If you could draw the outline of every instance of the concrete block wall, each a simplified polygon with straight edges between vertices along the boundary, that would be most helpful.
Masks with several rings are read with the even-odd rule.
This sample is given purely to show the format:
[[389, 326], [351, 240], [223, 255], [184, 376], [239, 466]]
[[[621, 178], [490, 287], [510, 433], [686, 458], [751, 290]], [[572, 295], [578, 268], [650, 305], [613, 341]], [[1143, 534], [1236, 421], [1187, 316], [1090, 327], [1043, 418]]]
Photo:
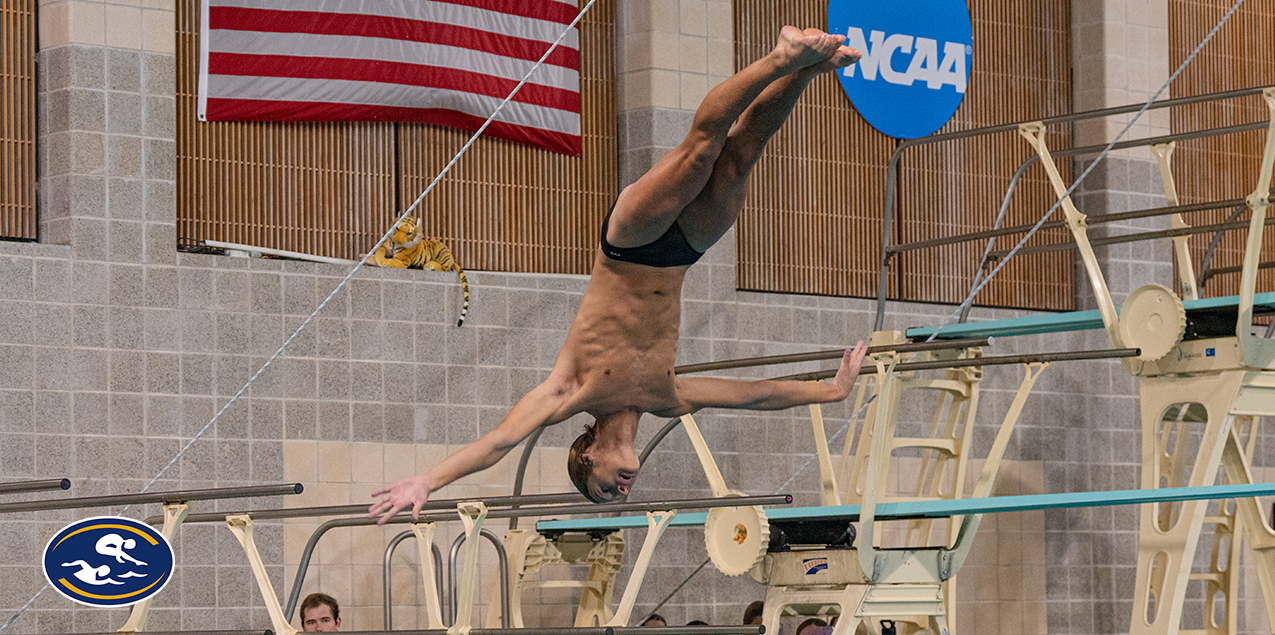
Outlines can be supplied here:
[[[138, 491], [166, 466], [338, 283], [341, 267], [176, 253], [173, 2], [42, 1], [39, 101], [41, 243], [0, 243], [0, 478], [71, 477], [74, 496]], [[419, 469], [497, 425], [511, 404], [548, 373], [587, 282], [583, 277], [473, 272], [473, 308], [464, 328], [454, 327], [461, 292], [452, 275], [431, 272], [366, 270], [334, 300], [276, 364], [153, 485], [154, 490], [301, 480], [310, 488], [299, 498], [196, 505], [195, 511], [363, 502], [375, 486]], [[985, 531], [975, 549], [997, 557], [973, 563], [962, 597], [978, 604], [973, 627], [985, 633], [1127, 633], [1137, 513], [1127, 508], [1052, 512]], [[681, 138], [702, 95], [734, 70], [728, 0], [639, 0], [623, 4], [619, 22], [621, 185], [633, 181]], [[1137, 487], [1140, 458], [1136, 386], [1116, 363], [1074, 362], [1047, 369], [1009, 445], [1014, 487], [1054, 492]], [[728, 234], [686, 277], [678, 363], [834, 348], [869, 335], [875, 307], [867, 300], [737, 292], [733, 234]], [[177, 577], [156, 602], [151, 629], [263, 629], [270, 626], [239, 546], [224, 528], [208, 525], [182, 530]], [[817, 501], [818, 485], [805, 409], [778, 413], [705, 413], [698, 418], [730, 485], [748, 493], [793, 492], [801, 505]], [[382, 628], [379, 557], [392, 531], [335, 534], [322, 548], [304, 589], [345, 593], [346, 628]], [[0, 620], [16, 612], [44, 583], [33, 565], [46, 538], [81, 512], [6, 517], [0, 523]], [[672, 622], [733, 623], [764, 589], [746, 577], [728, 578], [707, 568], [659, 609]], [[642, 474], [642, 498], [681, 498], [709, 494], [686, 435], [675, 431], [662, 445]], [[1085, 210], [1138, 208], [1159, 195], [1152, 163], [1123, 156], [1104, 167], [1080, 201]], [[126, 612], [85, 609], [47, 591], [6, 630], [16, 633], [104, 631], [122, 625]], [[707, 557], [698, 535], [670, 531], [638, 599], [637, 619], [671, 593]], [[276, 593], [284, 597], [312, 523], [262, 522], [257, 533]], [[1017, 368], [988, 369], [974, 440], [976, 453], [985, 453], [1022, 375]], [[527, 491], [565, 491], [562, 458], [584, 421], [572, 419], [542, 437]], [[1104, 254], [1117, 294], [1166, 277], [1166, 255], [1153, 247]], [[1042, 546], [1045, 574], [1039, 599], [1014, 592], [1014, 551], [991, 548], [1008, 539]], [[423, 625], [410, 545], [404, 545], [394, 573], [396, 628]], [[1086, 332], [999, 341], [988, 354], [1106, 348], [1104, 335]], [[496, 469], [440, 492], [442, 496], [507, 493], [512, 479], [508, 460]], [[952, 308], [892, 302], [886, 328], [936, 323]], [[563, 624], [575, 597], [546, 589], [528, 623]], [[824, 410], [834, 452], [846, 441], [847, 405]], [[920, 405], [906, 414], [900, 433], [917, 434], [930, 416]], [[814, 369], [808, 364], [739, 373], [751, 379]], [[1101, 41], [1113, 46], [1120, 38], [1105, 25], [1142, 16], [1101, 19]], [[643, 446], [663, 422], [647, 417], [637, 442]], [[975, 319], [1023, 315], [1018, 311], [976, 310]], [[643, 532], [630, 532], [630, 563]], [[1273, 461], [1264, 436], [1258, 464]], [[155, 507], [122, 512], [140, 517], [159, 513]], [[1249, 615], [1248, 633], [1267, 628]]]

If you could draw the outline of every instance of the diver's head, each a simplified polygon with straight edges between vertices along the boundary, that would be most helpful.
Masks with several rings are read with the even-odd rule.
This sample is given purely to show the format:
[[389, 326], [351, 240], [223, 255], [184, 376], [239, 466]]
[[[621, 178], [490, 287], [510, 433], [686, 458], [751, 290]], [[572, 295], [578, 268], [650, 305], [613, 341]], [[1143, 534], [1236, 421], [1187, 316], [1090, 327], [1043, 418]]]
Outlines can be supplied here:
[[610, 502], [629, 495], [640, 466], [640, 462], [630, 442], [609, 443], [599, 439], [600, 419], [593, 424], [586, 425], [585, 432], [578, 437], [570, 448], [567, 461], [568, 474], [575, 486], [590, 500], [596, 503]]

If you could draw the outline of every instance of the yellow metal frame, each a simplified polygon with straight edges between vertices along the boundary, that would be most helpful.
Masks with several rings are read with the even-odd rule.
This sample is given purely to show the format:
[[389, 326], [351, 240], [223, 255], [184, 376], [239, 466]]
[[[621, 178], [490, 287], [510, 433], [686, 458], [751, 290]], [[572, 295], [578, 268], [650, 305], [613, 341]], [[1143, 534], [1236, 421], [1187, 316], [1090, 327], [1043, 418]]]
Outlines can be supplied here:
[[[1143, 467], [1143, 489], [1189, 485], [1211, 485], [1222, 469], [1228, 484], [1252, 483], [1251, 455], [1258, 417], [1275, 415], [1275, 341], [1254, 335], [1252, 321], [1256, 283], [1275, 157], [1275, 88], [1262, 91], [1271, 114], [1256, 188], [1246, 199], [1251, 215], [1239, 293], [1238, 317], [1234, 336], [1179, 342], [1169, 354], [1158, 360], [1125, 359], [1124, 368], [1140, 379]], [[1202, 632], [1214, 635], [1237, 633], [1238, 580], [1234, 573], [1240, 552], [1241, 526], [1261, 582], [1268, 618], [1275, 618], [1275, 534], [1254, 499], [1220, 502], [1220, 513], [1206, 518], [1208, 500], [1142, 506], [1139, 551], [1131, 634], [1178, 634], [1187, 585], [1191, 579], [1205, 580], [1209, 593]], [[1020, 132], [1036, 150], [1065, 211], [1113, 346], [1123, 347], [1119, 318], [1087, 236], [1084, 218], [1064, 195], [1067, 190], [1044, 142], [1044, 125], [1036, 123], [1022, 126]], [[1191, 568], [1202, 526], [1207, 522], [1215, 527], [1210, 572], [1193, 577]], [[1190, 299], [1198, 295], [1184, 240], [1174, 239], [1174, 251], [1185, 295]], [[1177, 204], [1177, 193], [1170, 171], [1171, 144], [1152, 148], [1161, 171], [1169, 204]], [[1186, 227], [1180, 216], [1173, 216], [1173, 227]], [[1227, 606], [1215, 607], [1216, 597]], [[1199, 437], [1198, 448], [1188, 441]]]
[[[860, 528], [857, 549], [802, 551], [767, 554], [753, 570], [753, 577], [768, 586], [763, 623], [769, 632], [777, 632], [781, 615], [841, 615], [832, 635], [851, 635], [861, 622], [870, 633], [878, 633], [879, 618], [893, 619], [902, 634], [927, 628], [943, 635], [955, 631], [955, 577], [969, 552], [982, 515], [970, 515], [949, 521], [944, 544], [930, 545], [932, 519], [908, 521], [903, 548], [880, 548], [874, 509], [877, 503], [907, 500], [963, 497], [983, 371], [976, 367], [949, 369], [942, 378], [921, 378], [914, 372], [894, 373], [896, 362], [980, 357], [980, 348], [897, 354], [888, 352], [871, 357], [878, 369], [875, 382], [863, 381], [854, 401], [854, 412], [861, 412], [868, 403], [857, 444], [846, 443], [836, 468], [829, 448], [820, 405], [810, 406], [815, 451], [820, 467], [822, 505], [861, 504]], [[974, 489], [977, 497], [990, 495], [1006, 446], [1038, 377], [1049, 364], [1026, 364], [1024, 378], [1000, 428]], [[896, 437], [899, 408], [905, 394], [913, 401], [927, 393], [937, 396], [928, 438]], [[922, 451], [920, 475], [910, 496], [887, 496], [886, 488], [894, 450], [915, 448]], [[716, 497], [731, 494], [692, 416], [681, 419]], [[829, 575], [812, 579], [796, 573], [810, 557], [827, 558]], [[872, 346], [902, 343], [904, 339], [900, 332], [878, 332], [872, 336]]]
[[[161, 531], [162, 535], [172, 543], [179, 528], [189, 512], [189, 505], [184, 502], [164, 503], [163, 509], [164, 521]], [[135, 633], [144, 631], [153, 596], [131, 606], [129, 617], [125, 624], [116, 632], [120, 633]]]

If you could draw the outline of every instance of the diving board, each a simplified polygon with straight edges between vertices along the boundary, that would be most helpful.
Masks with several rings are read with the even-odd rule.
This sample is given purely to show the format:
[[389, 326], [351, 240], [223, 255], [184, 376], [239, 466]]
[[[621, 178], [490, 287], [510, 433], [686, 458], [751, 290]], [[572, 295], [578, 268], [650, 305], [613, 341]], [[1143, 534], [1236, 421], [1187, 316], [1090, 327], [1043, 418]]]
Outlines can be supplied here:
[[[947, 500], [886, 502], [874, 505], [876, 520], [907, 520], [921, 518], [943, 518], [963, 515], [1144, 504], [1155, 503], [1254, 497], [1275, 495], [1275, 483], [1250, 483], [1252, 484], [1102, 491], [1071, 493], [1004, 496]], [[567, 532], [611, 531], [634, 528], [647, 528], [646, 516], [619, 516], [621, 517], [562, 520], [544, 520], [537, 522], [536, 529], [542, 533]], [[861, 505], [836, 506], [788, 507], [763, 510], [769, 520], [822, 519], [841, 519], [859, 521]], [[668, 523], [670, 527], [704, 526], [708, 513], [681, 514]]]
[[[1275, 495], [1275, 482], [1186, 487], [987, 497], [965, 499], [877, 503], [865, 513], [862, 505], [831, 505], [763, 510], [768, 522], [801, 520], [858, 521], [865, 515], [863, 543], [857, 546], [799, 543], [794, 547], [784, 542], [768, 550], [749, 573], [768, 587], [763, 622], [768, 630], [777, 628], [780, 615], [787, 608], [804, 614], [831, 611], [840, 616], [835, 632], [842, 635], [852, 634], [861, 622], [873, 633], [878, 632], [874, 619], [924, 615], [935, 632], [948, 633], [946, 584], [956, 576], [970, 550], [981, 514], [1140, 504], [1161, 504], [1222, 499], [1241, 499], [1252, 504], [1254, 497]], [[947, 518], [964, 516], [956, 543], [949, 546], [891, 549], [871, 546], [871, 520], [910, 520], [920, 518]], [[649, 515], [541, 521], [535, 526], [540, 535], [559, 536], [571, 532], [598, 533], [653, 526]], [[739, 529], [730, 523], [716, 523], [704, 513], [678, 515], [662, 526], [705, 527], [705, 531], [731, 536]], [[868, 560], [862, 557], [864, 550], [873, 555]]]
[[[906, 330], [906, 337], [911, 340], [923, 340], [938, 332], [937, 339], [991, 338], [1102, 329], [1104, 324], [1100, 310], [1091, 310], [1026, 316], [949, 325], [944, 327], [914, 327]], [[1240, 295], [1192, 300], [1184, 300], [1182, 304], [1189, 318], [1192, 313], [1220, 309], [1239, 309]], [[1275, 311], [1275, 292], [1254, 295], [1254, 306], [1267, 311]]]
[[[1134, 289], [1117, 308], [1089, 239], [1087, 217], [1077, 209], [1046, 141], [1046, 122], [1020, 123], [1018, 133], [1032, 148], [1059, 201], [1098, 309], [907, 330], [903, 339], [997, 337], [1103, 329], [1114, 348], [1139, 348], [1139, 357], [1122, 359], [1122, 367], [1139, 382], [1142, 466], [1140, 476], [1143, 490], [1211, 486], [1221, 476], [1228, 485], [1253, 484], [1252, 463], [1262, 418], [1275, 416], [1275, 340], [1265, 325], [1254, 323], [1254, 317], [1275, 311], [1275, 293], [1256, 292], [1275, 169], [1275, 87], [1265, 87], [1260, 93], [1270, 113], [1253, 190], [1244, 198], [1249, 214], [1238, 293], [1230, 297], [1201, 299], [1185, 237], [1190, 227], [1180, 214], [1171, 215], [1173, 232], [1148, 232], [1140, 237], [1147, 240], [1170, 238], [1179, 291], [1154, 282]], [[1253, 496], [1222, 505], [1215, 515], [1206, 516], [1206, 500], [1168, 501], [1140, 508], [1140, 540], [1130, 627], [1130, 635], [1174, 635], [1184, 628], [1213, 635], [1234, 635], [1238, 631], [1239, 567], [1243, 542], [1257, 573], [1268, 620], [1275, 621], [1275, 530]], [[1173, 207], [1179, 200], [1171, 164], [1175, 144], [1159, 142], [1150, 149], [1158, 165], [1167, 202]], [[1200, 626], [1182, 625], [1186, 592], [1191, 579], [1204, 580], [1207, 603]], [[1212, 553], [1207, 573], [1193, 576], [1192, 565], [1205, 524], [1212, 526]], [[869, 551], [873, 545], [866, 535], [860, 541]]]

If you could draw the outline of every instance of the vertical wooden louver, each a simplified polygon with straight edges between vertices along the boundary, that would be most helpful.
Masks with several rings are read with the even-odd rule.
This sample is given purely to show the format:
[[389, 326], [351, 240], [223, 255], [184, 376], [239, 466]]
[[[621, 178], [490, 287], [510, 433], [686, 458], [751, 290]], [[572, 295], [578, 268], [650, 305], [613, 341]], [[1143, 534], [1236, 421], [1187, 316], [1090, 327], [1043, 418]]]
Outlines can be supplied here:
[[[748, 196], [737, 229], [738, 287], [750, 290], [846, 296], [869, 296], [875, 293], [880, 258], [885, 165], [895, 143], [870, 127], [851, 107], [836, 78], [829, 73], [812, 82], [784, 126], [769, 142], [764, 155], [752, 173]], [[740, 69], [772, 50], [784, 24], [822, 26], [826, 24], [826, 0], [735, 0], [736, 67]]]
[[[356, 258], [367, 250], [459, 150], [472, 133], [434, 126], [385, 123], [198, 122], [196, 118], [199, 0], [178, 0], [178, 234], [180, 239], [213, 239], [340, 258]], [[583, 157], [570, 157], [491, 138], [481, 138], [419, 206], [423, 233], [443, 239], [466, 269], [587, 274], [604, 211], [616, 194], [616, 128], [613, 44], [614, 9], [611, 2], [598, 2], [581, 23], [581, 81]]]
[[[835, 77], [825, 75], [812, 84], [783, 130], [773, 139], [753, 177], [749, 199], [739, 225], [740, 287], [755, 290], [852, 296], [875, 296], [880, 254], [885, 167], [896, 142], [871, 128], [854, 110]], [[940, 133], [1061, 114], [1070, 110], [1070, 13], [1067, 3], [999, 3], [971, 5], [975, 47], [969, 89], [955, 117]], [[1014, 171], [1031, 152], [1019, 136], [1010, 133], [912, 149], [902, 156], [894, 244], [990, 228]], [[958, 302], [964, 299], [985, 243], [980, 242], [902, 254], [892, 267], [889, 297], [922, 302]], [[1054, 253], [1015, 259], [979, 297], [979, 304], [1064, 310], [1074, 307], [1072, 254]], [[826, 25], [826, 1], [741, 0], [736, 2], [737, 64], [741, 66], [768, 52], [782, 24]], [[1038, 169], [1020, 183], [1006, 224], [1034, 222], [1055, 200]], [[1055, 145], [1070, 146], [1070, 129], [1058, 129], [1050, 137]], [[1038, 236], [1033, 243], [1066, 239], [1060, 234]], [[1013, 246], [1006, 238], [996, 248]]]
[[[1275, 0], [1247, 0], [1176, 80], [1171, 88], [1174, 98], [1248, 87], [1275, 85]], [[1264, 130], [1179, 142], [1174, 155], [1174, 177], [1182, 204], [1248, 197], [1256, 185], [1265, 134]], [[1235, 3], [1229, 0], [1169, 0], [1170, 68], [1177, 68]], [[1171, 109], [1169, 122], [1174, 133], [1269, 120], [1270, 113], [1260, 95]], [[1211, 262], [1212, 268], [1241, 266], [1247, 233], [1246, 229], [1225, 233]], [[1211, 278], [1204, 289], [1209, 298], [1237, 293], [1240, 275], [1230, 274]], [[1232, 215], [1234, 208], [1193, 214], [1186, 220], [1194, 226], [1222, 222]], [[1213, 234], [1193, 236], [1188, 242], [1197, 270]], [[1275, 228], [1268, 226], [1264, 236], [1264, 261], [1275, 260]], [[1268, 269], [1259, 273], [1258, 290], [1275, 289], [1275, 271]], [[1237, 220], [1248, 220], [1249, 214], [1242, 211]]]
[[[1063, 114], [1072, 111], [1069, 2], [1015, 2], [970, 3], [975, 48], [968, 91], [960, 109], [938, 134]], [[898, 242], [913, 242], [992, 227], [1013, 173], [1034, 154], [1019, 134], [1008, 132], [928, 145], [907, 151], [902, 160]], [[1074, 255], [1068, 252], [1015, 256], [978, 297], [978, 305], [1061, 310], [1074, 309]], [[963, 302], [987, 242], [979, 241], [901, 254], [897, 265], [901, 272], [899, 295], [904, 299], [937, 302]], [[1039, 165], [1030, 168], [1020, 181], [1004, 222], [1005, 226], [1034, 224], [1057, 200]], [[1053, 148], [1071, 147], [1071, 126], [1058, 126], [1050, 130], [1047, 139]], [[1067, 242], [1072, 238], [1065, 229], [1035, 234], [1028, 244]], [[1023, 236], [1019, 235], [998, 239], [995, 249], [1011, 249]], [[1064, 179], [1070, 180], [1070, 160], [1058, 160]], [[1052, 218], [1063, 218], [1059, 209]]]
[[35, 139], [36, 135], [35, 64], [36, 43], [35, 0], [0, 0], [0, 238], [35, 240], [37, 236], [37, 216], [35, 204], [36, 176]]

